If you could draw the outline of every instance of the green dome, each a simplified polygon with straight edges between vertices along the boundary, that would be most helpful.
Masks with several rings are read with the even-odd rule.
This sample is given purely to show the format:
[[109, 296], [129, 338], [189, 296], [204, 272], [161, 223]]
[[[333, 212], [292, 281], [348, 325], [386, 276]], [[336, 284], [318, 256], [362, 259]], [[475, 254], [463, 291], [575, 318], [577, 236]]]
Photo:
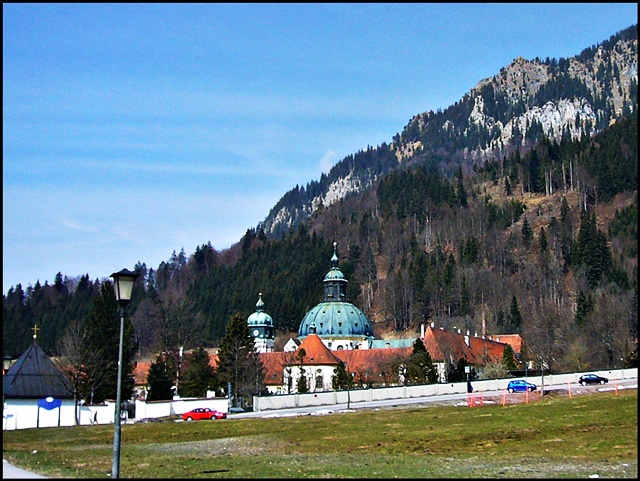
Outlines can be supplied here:
[[346, 285], [348, 281], [338, 267], [338, 259], [335, 249], [336, 244], [334, 241], [334, 253], [332, 259], [333, 266], [323, 279], [324, 289], [324, 294], [321, 302], [309, 311], [303, 319], [299, 327], [298, 334], [300, 339], [314, 333], [321, 337], [349, 338], [354, 337], [373, 337], [373, 331], [369, 321], [361, 310], [349, 302], [346, 296]]
[[304, 317], [299, 329], [299, 337], [306, 336], [313, 332], [322, 337], [366, 337], [373, 336], [373, 332], [369, 321], [363, 312], [354, 305], [348, 302], [338, 301], [331, 301], [329, 302], [321, 302], [309, 311]]
[[264, 306], [264, 302], [262, 301], [261, 292], [259, 295], [259, 299], [256, 305], [256, 311], [248, 317], [247, 321], [249, 326], [273, 326], [273, 321], [270, 315], [263, 311]]

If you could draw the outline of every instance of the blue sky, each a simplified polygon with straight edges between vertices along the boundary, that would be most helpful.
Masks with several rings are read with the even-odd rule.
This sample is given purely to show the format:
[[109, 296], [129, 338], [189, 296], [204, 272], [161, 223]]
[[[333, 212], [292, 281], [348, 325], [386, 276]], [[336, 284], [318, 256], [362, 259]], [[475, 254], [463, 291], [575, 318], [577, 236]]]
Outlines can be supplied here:
[[570, 57], [637, 22], [637, 3], [509, 4], [4, 4], [3, 9], [3, 293], [13, 286], [52, 283], [58, 271], [69, 278], [87, 274], [94, 281], [141, 262], [154, 269], [183, 248], [188, 256], [208, 241], [221, 252], [266, 218], [271, 207], [290, 189], [317, 179], [345, 156], [392, 139], [416, 113], [448, 108], [484, 78], [495, 75], [519, 55], [527, 59]]

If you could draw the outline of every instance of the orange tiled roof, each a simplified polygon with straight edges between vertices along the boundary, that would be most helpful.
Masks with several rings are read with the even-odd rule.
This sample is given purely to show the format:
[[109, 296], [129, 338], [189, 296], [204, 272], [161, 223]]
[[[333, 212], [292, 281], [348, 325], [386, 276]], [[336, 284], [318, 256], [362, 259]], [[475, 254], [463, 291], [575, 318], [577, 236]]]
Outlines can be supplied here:
[[259, 354], [260, 361], [262, 362], [264, 375], [264, 381], [266, 385], [276, 386], [280, 386], [283, 384], [284, 370], [285, 366], [291, 365], [295, 357], [296, 352], [268, 352]]
[[[297, 352], [300, 352], [301, 348], [305, 350], [306, 354], [302, 362], [306, 365], [339, 365], [340, 361], [325, 345], [317, 334], [309, 334], [299, 346]], [[301, 364], [300, 358], [295, 355], [296, 365]]]
[[[143, 386], [147, 384], [147, 380], [150, 367], [152, 363], [150, 362], [137, 362], [135, 368], [133, 372], [134, 385], [139, 386]], [[217, 354], [209, 353], [209, 362], [212, 367], [216, 370], [218, 363], [219, 359]]]
[[137, 386], [142, 386], [146, 385], [151, 362], [137, 362], [133, 373], [134, 383]]
[[480, 357], [481, 363], [486, 364], [487, 362], [498, 361], [502, 360], [503, 352], [507, 344], [488, 339], [474, 336], [475, 337], [470, 337], [470, 343], [471, 349], [476, 357]]
[[352, 350], [340, 350], [334, 352], [336, 356], [345, 363], [347, 372], [355, 373], [355, 378], [356, 382], [372, 383], [387, 382], [394, 378], [394, 370], [397, 369], [400, 359], [404, 359], [410, 355], [413, 349], [408, 347], [402, 347], [400, 348], [360, 349]]
[[512, 349], [513, 349], [514, 353], [519, 354], [522, 349], [523, 341], [522, 337], [518, 334], [503, 334], [499, 335], [492, 336], [495, 341], [511, 345]]
[[[398, 358], [409, 356], [413, 347], [370, 349], [344, 350], [330, 351], [316, 334], [311, 334], [305, 338], [300, 347], [305, 349], [306, 355], [303, 362], [307, 365], [337, 365], [341, 362], [345, 362], [348, 372], [356, 372], [356, 378], [364, 382], [380, 381], [390, 370]], [[464, 357], [471, 365], [483, 365], [490, 361], [501, 360], [506, 344], [513, 342], [518, 346], [522, 346], [522, 338], [518, 335], [506, 335], [496, 336], [500, 341], [473, 336], [469, 336], [470, 347], [465, 342], [463, 334], [429, 326], [426, 330], [423, 342], [434, 362], [442, 363], [448, 360], [455, 362]], [[264, 368], [265, 384], [275, 386], [283, 385], [283, 374], [286, 366], [299, 365], [301, 361], [295, 352], [276, 352], [260, 353], [259, 356]], [[138, 363], [134, 375], [137, 384], [145, 384], [150, 363]], [[218, 354], [210, 354], [210, 364], [215, 368], [218, 364]]]
[[482, 365], [489, 361], [501, 359], [506, 344], [485, 338], [473, 336], [469, 336], [469, 345], [466, 344], [464, 335], [459, 333], [429, 326], [425, 332], [425, 337], [423, 341], [432, 358], [436, 362], [445, 362], [446, 360], [456, 362], [462, 358], [466, 359], [469, 364]]

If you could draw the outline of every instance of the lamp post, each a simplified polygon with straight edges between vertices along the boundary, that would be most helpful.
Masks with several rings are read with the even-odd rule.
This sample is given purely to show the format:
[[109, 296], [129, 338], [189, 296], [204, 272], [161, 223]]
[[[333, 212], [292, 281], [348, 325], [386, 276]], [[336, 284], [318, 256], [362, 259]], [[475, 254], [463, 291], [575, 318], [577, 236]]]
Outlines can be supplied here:
[[116, 273], [110, 274], [114, 281], [114, 288], [116, 300], [119, 306], [120, 316], [120, 326], [119, 349], [117, 383], [116, 404], [114, 422], [114, 450], [112, 468], [112, 480], [120, 477], [120, 456], [121, 434], [121, 399], [122, 377], [123, 351], [124, 321], [124, 310], [130, 301], [133, 288], [134, 282], [139, 275], [126, 269], [124, 269]]
[[3, 359], [3, 374], [6, 374], [10, 368], [13, 360], [11, 356], [7, 355], [5, 355]]

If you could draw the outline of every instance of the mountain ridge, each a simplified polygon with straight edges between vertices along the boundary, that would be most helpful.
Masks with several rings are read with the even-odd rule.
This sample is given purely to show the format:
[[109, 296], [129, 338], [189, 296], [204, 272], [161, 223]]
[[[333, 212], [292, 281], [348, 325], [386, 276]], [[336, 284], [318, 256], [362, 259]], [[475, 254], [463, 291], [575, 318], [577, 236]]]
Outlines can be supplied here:
[[[297, 186], [285, 194], [256, 228], [265, 232], [270, 238], [277, 238], [322, 207], [370, 187], [383, 175], [407, 162], [425, 162], [419, 156], [438, 157], [443, 171], [450, 173], [460, 164], [468, 171], [488, 159], [507, 155], [517, 149], [525, 151], [544, 137], [559, 141], [563, 138], [578, 140], [584, 135], [593, 136], [637, 104], [637, 24], [615, 34], [599, 44], [585, 49], [578, 55], [565, 59], [527, 60], [519, 56], [497, 74], [481, 80], [462, 99], [443, 111], [415, 114], [401, 133], [394, 136], [392, 142], [348, 156], [337, 164], [318, 181], [309, 182], [306, 189]], [[389, 158], [379, 165], [356, 165], [355, 158], [360, 155], [372, 156], [375, 150], [380, 157], [392, 152], [397, 162]]]

